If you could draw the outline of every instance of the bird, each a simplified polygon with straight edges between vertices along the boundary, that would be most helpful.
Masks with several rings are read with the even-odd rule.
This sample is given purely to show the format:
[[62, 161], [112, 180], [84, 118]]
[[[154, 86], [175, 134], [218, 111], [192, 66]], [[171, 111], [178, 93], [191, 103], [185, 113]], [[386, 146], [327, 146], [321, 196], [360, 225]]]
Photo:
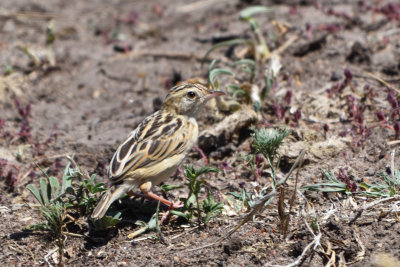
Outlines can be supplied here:
[[95, 208], [91, 216], [94, 219], [102, 219], [112, 203], [126, 194], [132, 195], [133, 189], [138, 188], [145, 197], [158, 200], [173, 209], [180, 206], [151, 192], [152, 186], [159, 184], [173, 174], [197, 141], [199, 133], [196, 117], [206, 102], [215, 97], [224, 95], [224, 92], [211, 89], [200, 83], [183, 82], [170, 89], [160, 109], [147, 117], [129, 134], [127, 138], [118, 148], [112, 157], [108, 171], [108, 177], [111, 183], [110, 187], [104, 194]]

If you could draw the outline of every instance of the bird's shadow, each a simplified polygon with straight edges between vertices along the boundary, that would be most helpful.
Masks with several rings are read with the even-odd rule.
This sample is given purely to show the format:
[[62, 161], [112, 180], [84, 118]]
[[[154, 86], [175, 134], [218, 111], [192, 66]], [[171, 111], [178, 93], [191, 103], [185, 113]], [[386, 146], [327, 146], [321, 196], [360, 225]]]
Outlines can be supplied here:
[[25, 230], [24, 228], [24, 230], [12, 233], [10, 233], [9, 238], [15, 241], [18, 241], [22, 239], [26, 238], [30, 236], [40, 236], [44, 233], [31, 230]]
[[[83, 235], [84, 240], [84, 247], [88, 250], [106, 245], [110, 240], [116, 237], [121, 230], [128, 227], [136, 230], [140, 227], [134, 224], [138, 221], [149, 222], [151, 218], [157, 211], [158, 202], [140, 199], [131, 199], [127, 197], [113, 203], [106, 215], [111, 216], [115, 215], [117, 212], [121, 212], [121, 221], [116, 225], [102, 230], [96, 229], [90, 218], [87, 218], [86, 222], [84, 222], [78, 225], [70, 221], [65, 224], [65, 230], [70, 233]], [[26, 229], [9, 234], [8, 238], [17, 241], [33, 236], [45, 236], [50, 239], [52, 235], [51, 232], [43, 231], [39, 231], [27, 229]], [[169, 209], [163, 205], [160, 205], [160, 210]]]
[[[136, 222], [141, 221], [146, 222], [150, 221], [151, 217], [157, 212], [158, 203], [154, 201], [150, 201], [141, 199], [131, 199], [127, 197], [119, 201], [114, 203], [110, 208], [106, 215], [107, 216], [114, 216], [117, 212], [121, 212], [121, 220], [116, 226], [105, 229], [100, 230], [95, 228], [94, 224], [89, 220], [89, 231], [88, 235], [85, 235], [85, 249], [89, 250], [94, 248], [103, 246], [107, 244], [110, 240], [117, 236], [120, 230], [126, 227], [132, 227]], [[160, 204], [160, 210], [167, 208]]]

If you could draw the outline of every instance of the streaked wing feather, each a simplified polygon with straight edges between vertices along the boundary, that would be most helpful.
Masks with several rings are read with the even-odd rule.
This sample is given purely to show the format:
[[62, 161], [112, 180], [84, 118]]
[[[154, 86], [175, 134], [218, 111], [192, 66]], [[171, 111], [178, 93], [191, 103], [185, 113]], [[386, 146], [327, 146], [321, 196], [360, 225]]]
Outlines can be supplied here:
[[125, 174], [140, 168], [149, 167], [168, 157], [182, 153], [187, 149], [188, 141], [184, 139], [185, 131], [182, 129], [187, 125], [179, 118], [175, 119], [170, 115], [162, 114], [161, 112], [157, 112], [147, 118], [132, 132], [124, 143], [119, 146], [111, 161], [109, 172], [110, 179], [113, 183], [117, 183], [123, 179]]

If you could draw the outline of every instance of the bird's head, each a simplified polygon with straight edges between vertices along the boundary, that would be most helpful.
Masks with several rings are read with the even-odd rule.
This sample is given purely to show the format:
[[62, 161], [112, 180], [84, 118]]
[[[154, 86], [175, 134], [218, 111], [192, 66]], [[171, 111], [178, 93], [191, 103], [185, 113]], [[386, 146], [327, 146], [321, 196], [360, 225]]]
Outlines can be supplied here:
[[226, 93], [219, 91], [211, 90], [204, 86], [200, 84], [190, 83], [181, 83], [171, 89], [165, 100], [163, 104], [163, 108], [171, 112], [181, 115], [185, 115], [195, 117], [198, 113], [201, 107], [209, 100], [214, 97], [223, 95]]

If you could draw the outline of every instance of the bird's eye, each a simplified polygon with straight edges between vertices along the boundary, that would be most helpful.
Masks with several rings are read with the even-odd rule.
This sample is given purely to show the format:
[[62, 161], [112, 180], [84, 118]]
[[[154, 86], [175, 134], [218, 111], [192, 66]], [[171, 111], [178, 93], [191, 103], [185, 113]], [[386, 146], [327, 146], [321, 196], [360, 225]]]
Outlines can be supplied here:
[[196, 93], [192, 91], [189, 91], [187, 94], [188, 97], [192, 99], [195, 97], [196, 97]]

